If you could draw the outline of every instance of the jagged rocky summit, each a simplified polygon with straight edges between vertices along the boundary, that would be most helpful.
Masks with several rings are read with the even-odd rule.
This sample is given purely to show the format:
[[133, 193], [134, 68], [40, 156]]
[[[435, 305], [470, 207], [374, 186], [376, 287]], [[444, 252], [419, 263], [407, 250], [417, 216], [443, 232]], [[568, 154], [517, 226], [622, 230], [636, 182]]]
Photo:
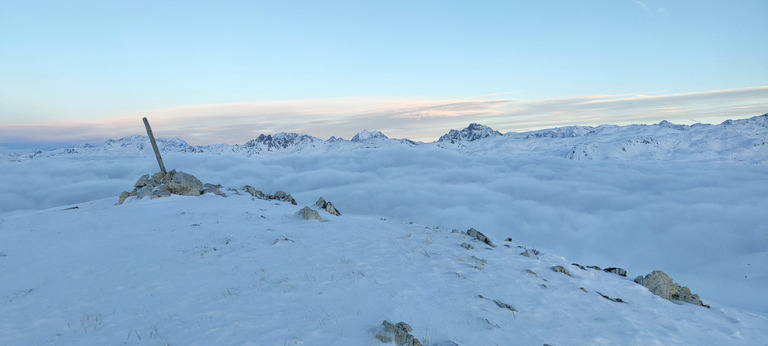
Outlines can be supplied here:
[[437, 142], [442, 143], [448, 142], [452, 144], [460, 142], [469, 142], [490, 137], [499, 136], [503, 135], [498, 131], [494, 130], [487, 126], [475, 123], [471, 123], [468, 127], [462, 130], [451, 130], [446, 134], [440, 137]]

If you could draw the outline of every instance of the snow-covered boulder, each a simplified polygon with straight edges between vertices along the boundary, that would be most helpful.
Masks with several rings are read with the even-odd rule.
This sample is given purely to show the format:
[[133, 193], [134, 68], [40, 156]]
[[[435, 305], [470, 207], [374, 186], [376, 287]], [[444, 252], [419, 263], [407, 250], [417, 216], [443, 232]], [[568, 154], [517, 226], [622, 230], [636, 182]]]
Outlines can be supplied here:
[[300, 210], [297, 214], [300, 217], [305, 220], [313, 220], [322, 221], [322, 219], [318, 212], [308, 206], [306, 206]]
[[698, 295], [699, 294], [692, 294], [689, 288], [684, 286], [682, 287], [676, 283], [665, 273], [659, 270], [655, 270], [644, 277], [640, 276], [634, 279], [635, 282], [642, 285], [650, 290], [654, 294], [671, 301], [680, 301], [690, 303], [696, 305], [710, 307], [703, 304]]

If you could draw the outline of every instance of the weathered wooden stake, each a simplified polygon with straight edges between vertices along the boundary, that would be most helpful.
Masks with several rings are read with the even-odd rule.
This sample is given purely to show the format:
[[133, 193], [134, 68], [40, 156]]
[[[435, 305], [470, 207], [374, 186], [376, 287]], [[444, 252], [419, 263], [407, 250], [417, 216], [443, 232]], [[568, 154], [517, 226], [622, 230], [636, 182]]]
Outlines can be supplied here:
[[147, 133], [152, 145], [155, 154], [159, 165], [161, 170], [162, 176], [166, 176], [166, 170], [163, 162], [157, 145], [150, 126], [148, 121], [146, 117], [143, 117], [143, 121], [146, 128]]

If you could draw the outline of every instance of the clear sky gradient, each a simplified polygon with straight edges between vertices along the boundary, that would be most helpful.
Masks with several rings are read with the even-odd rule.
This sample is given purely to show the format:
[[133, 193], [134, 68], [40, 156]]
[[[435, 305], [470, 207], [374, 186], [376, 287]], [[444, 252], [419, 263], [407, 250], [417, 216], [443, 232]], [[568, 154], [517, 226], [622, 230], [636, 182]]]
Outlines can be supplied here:
[[379, 129], [391, 136], [431, 141], [451, 128], [462, 128], [470, 122], [482, 122], [504, 132], [567, 125], [650, 123], [666, 119], [678, 123], [713, 122], [768, 113], [768, 0], [714, 1], [601, 0], [589, 1], [55, 1], [0, 1], [0, 143], [82, 142], [142, 133], [141, 116], [148, 116], [158, 137], [178, 136], [194, 144], [243, 143], [261, 133], [297, 131], [323, 138], [333, 135], [348, 138], [361, 129]]

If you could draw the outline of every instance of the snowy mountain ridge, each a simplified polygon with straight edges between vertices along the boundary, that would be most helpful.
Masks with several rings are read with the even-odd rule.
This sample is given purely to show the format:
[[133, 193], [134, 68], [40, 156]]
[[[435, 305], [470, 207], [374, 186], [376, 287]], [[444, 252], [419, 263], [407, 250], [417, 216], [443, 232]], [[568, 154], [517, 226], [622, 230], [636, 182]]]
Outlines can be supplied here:
[[[162, 152], [207, 153], [211, 154], [238, 153], [246, 156], [339, 151], [396, 146], [430, 146], [477, 155], [555, 156], [573, 160], [658, 161], [692, 161], [739, 162], [751, 164], [768, 164], [768, 113], [747, 119], [729, 120], [717, 125], [700, 124], [688, 125], [678, 125], [665, 121], [652, 125], [630, 125], [570, 126], [519, 133], [511, 132], [503, 134], [486, 126], [474, 123], [461, 130], [451, 130], [433, 143], [419, 143], [406, 139], [391, 139], [379, 131], [361, 131], [350, 140], [332, 137], [327, 141], [306, 134], [290, 133], [264, 134], [241, 145], [220, 144], [193, 146], [178, 138], [158, 138], [158, 144]], [[151, 155], [146, 136], [134, 135], [114, 140], [109, 140], [101, 145], [86, 144], [63, 149], [6, 154], [5, 160], [21, 160], [29, 158], [77, 154], [104, 154]]]

